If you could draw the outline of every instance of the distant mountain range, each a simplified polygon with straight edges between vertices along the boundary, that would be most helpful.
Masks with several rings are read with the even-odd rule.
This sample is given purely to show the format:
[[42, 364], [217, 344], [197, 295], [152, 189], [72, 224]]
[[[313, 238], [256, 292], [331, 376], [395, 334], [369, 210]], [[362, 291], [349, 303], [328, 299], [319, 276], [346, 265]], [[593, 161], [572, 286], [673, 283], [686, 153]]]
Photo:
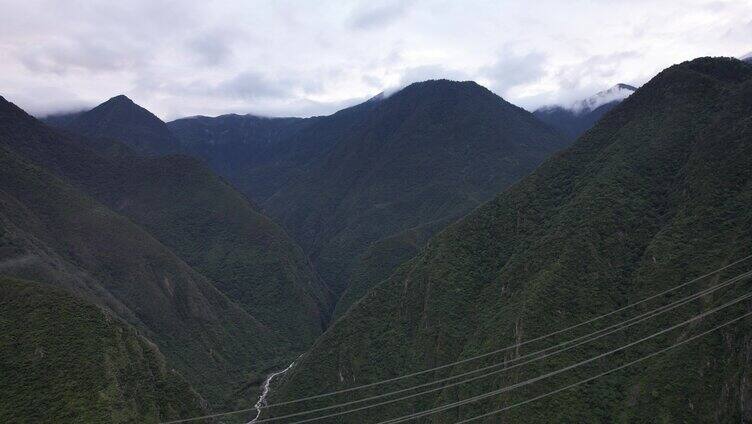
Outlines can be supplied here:
[[633, 86], [620, 83], [583, 100], [577, 101], [568, 106], [548, 106], [540, 108], [534, 111], [534, 115], [542, 121], [561, 131], [571, 139], [575, 139], [591, 127], [607, 112], [612, 109], [636, 90]]
[[475, 83], [437, 80], [413, 84], [387, 97], [381, 96], [329, 116], [304, 119], [274, 119], [232, 115], [215, 118], [189, 118], [168, 123], [190, 154], [201, 156], [218, 172], [243, 189], [271, 216], [283, 225], [309, 254], [318, 272], [336, 296], [343, 296], [336, 307], [338, 316], [372, 286], [390, 274], [396, 265], [414, 255], [431, 235], [504, 189], [532, 170], [546, 158], [568, 144], [564, 137], [542, 124], [531, 114], [509, 103]]
[[[565, 147], [569, 142], [529, 114], [474, 83], [440, 80], [414, 84], [388, 96], [381, 95], [329, 116], [309, 118], [267, 118], [248, 115], [226, 115], [213, 118], [198, 116], [176, 120], [167, 124], [126, 97], [117, 96], [89, 111], [47, 118], [46, 122], [68, 131], [99, 140], [98, 149], [107, 152], [122, 149], [121, 141], [140, 155], [178, 152], [199, 158], [241, 190], [267, 214], [283, 225], [308, 255], [335, 303], [338, 317], [373, 285], [388, 276], [398, 264], [417, 253], [430, 236], [526, 174], [552, 153]], [[231, 284], [222, 276], [235, 275], [227, 271], [213, 276], [220, 290]], [[320, 305], [327, 305], [326, 295], [318, 295]], [[264, 308], [265, 302], [252, 302], [255, 308]], [[328, 313], [321, 312], [321, 322], [326, 324]], [[263, 290], [247, 290], [259, 298]], [[276, 302], [269, 302], [268, 310], [277, 310]], [[233, 279], [242, 280], [248, 276], [238, 275]]]
[[[433, 81], [413, 85], [387, 98], [377, 98], [327, 117], [266, 119], [250, 116], [194, 117], [167, 124], [123, 95], [117, 96], [90, 110], [46, 118], [47, 126], [5, 100], [0, 100], [0, 152], [3, 160], [2, 223], [1, 274], [64, 288], [145, 337], [187, 383], [179, 397], [189, 400], [195, 389], [202, 409], [245, 405], [253, 399], [253, 384], [265, 370], [291, 360], [315, 341], [335, 314], [342, 315], [347, 307], [419, 250], [434, 233], [525, 174], [567, 142], [528, 113], [473, 83]], [[257, 204], [280, 220], [307, 249], [303, 250], [257, 209]], [[197, 160], [183, 154], [199, 157], [254, 198], [253, 202]], [[154, 412], [162, 419], [183, 414], [177, 408]], [[105, 402], [93, 409], [100, 413], [117, 410], [117, 404]]]

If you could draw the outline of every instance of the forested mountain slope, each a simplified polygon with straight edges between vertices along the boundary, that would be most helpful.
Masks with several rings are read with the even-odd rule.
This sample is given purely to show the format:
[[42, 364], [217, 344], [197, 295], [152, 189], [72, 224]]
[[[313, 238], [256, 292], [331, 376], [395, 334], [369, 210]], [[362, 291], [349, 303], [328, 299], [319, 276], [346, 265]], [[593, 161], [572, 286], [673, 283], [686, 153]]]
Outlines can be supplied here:
[[[296, 183], [283, 188], [265, 203], [265, 210], [288, 228], [311, 255], [320, 273], [335, 293], [340, 294], [347, 290], [352, 276], [360, 266], [356, 257], [385, 239], [421, 227], [430, 231], [440, 228], [486, 200], [533, 169], [545, 158], [566, 144], [560, 136], [529, 114], [474, 83], [441, 80], [413, 84], [387, 98], [376, 101], [363, 120], [341, 136], [330, 152]], [[366, 286], [379, 282], [372, 279]]]
[[61, 124], [65, 128], [90, 137], [103, 137], [115, 139], [125, 143], [141, 154], [156, 155], [179, 152], [179, 142], [168, 128], [164, 122], [147, 110], [136, 104], [130, 99], [123, 95], [118, 95], [99, 105], [91, 110], [73, 115], [71, 120], [51, 120], [51, 123]]
[[[293, 368], [271, 403], [368, 383], [441, 365], [509, 346], [572, 325], [671, 288], [752, 253], [752, 67], [736, 59], [702, 58], [666, 69], [617, 107], [567, 150], [542, 164], [534, 173], [429, 241], [427, 248], [353, 306]], [[744, 422], [752, 420], [752, 392], [749, 386], [752, 322], [747, 319], [638, 365], [477, 422], [545, 423], [556, 422]], [[749, 279], [632, 327], [540, 361], [455, 387], [332, 419], [328, 422], [375, 422], [477, 395], [574, 364], [663, 329], [749, 291]], [[610, 356], [530, 385], [422, 419], [417, 422], [454, 422], [530, 399], [636, 359], [751, 310], [749, 300]], [[277, 415], [353, 399], [451, 375], [514, 358], [597, 329], [690, 294], [752, 268], [747, 261], [630, 310], [557, 337], [411, 379], [350, 394], [270, 410]]]
[[264, 205], [268, 199], [282, 189], [294, 185], [309, 172], [312, 167], [325, 160], [328, 153], [350, 129], [359, 124], [378, 102], [379, 96], [369, 101], [337, 112], [328, 116], [305, 118], [269, 118], [250, 115], [226, 115], [215, 117], [191, 117], [172, 121], [166, 124], [180, 140], [182, 152], [202, 159], [211, 166], [214, 171], [226, 178], [260, 205]]
[[41, 168], [8, 151], [4, 145], [0, 150], [0, 235], [2, 274], [61, 286], [84, 298], [106, 307], [155, 342], [171, 364], [208, 400], [216, 405], [245, 396], [238, 390], [248, 384], [254, 373], [275, 365], [284, 349], [285, 341], [216, 289], [213, 285], [140, 227]]
[[156, 423], [185, 416], [205, 414], [204, 402], [179, 373], [170, 368], [156, 346], [136, 333], [133, 329], [105, 311], [62, 290], [48, 285], [0, 277], [0, 420], [7, 423], [40, 422], [73, 423]]
[[[291, 357], [308, 347], [321, 332], [330, 314], [331, 300], [327, 289], [316, 275], [303, 252], [280, 227], [256, 211], [247, 199], [197, 160], [184, 156], [142, 157], [112, 139], [91, 139], [51, 129], [6, 102], [7, 117], [0, 122], [3, 137], [0, 142], [32, 161], [46, 167], [119, 213], [125, 215], [144, 228], [186, 262], [211, 280], [213, 284], [286, 342], [286, 348], [292, 348]], [[107, 130], [107, 124], [96, 124], [99, 129]]]
[[188, 153], [203, 158], [257, 201], [270, 216], [285, 227], [310, 256], [322, 278], [340, 299], [335, 314], [339, 316], [372, 286], [390, 274], [394, 266], [416, 254], [428, 237], [532, 170], [544, 159], [567, 144], [563, 137], [528, 114], [474, 83], [440, 80], [414, 84], [390, 96], [379, 95], [366, 102], [329, 116], [304, 119], [274, 119], [232, 115], [214, 118], [197, 117], [178, 120], [169, 123]]

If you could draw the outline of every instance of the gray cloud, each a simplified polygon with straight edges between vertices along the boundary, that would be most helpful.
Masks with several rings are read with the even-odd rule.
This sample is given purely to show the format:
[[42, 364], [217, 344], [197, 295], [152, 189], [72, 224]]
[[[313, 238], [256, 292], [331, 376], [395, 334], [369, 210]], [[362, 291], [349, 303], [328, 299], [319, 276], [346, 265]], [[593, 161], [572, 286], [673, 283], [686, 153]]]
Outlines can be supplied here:
[[117, 50], [102, 40], [80, 39], [73, 40], [56, 40], [46, 45], [40, 45], [25, 49], [18, 54], [18, 59], [30, 72], [64, 74], [70, 72], [80, 71], [99, 72], [130, 70], [143, 64], [144, 55], [149, 53], [139, 53], [125, 49]]
[[461, 81], [466, 80], [470, 78], [468, 74], [461, 70], [451, 69], [441, 65], [425, 65], [423, 66], [413, 67], [402, 70], [400, 78], [399, 86], [405, 86], [415, 82], [418, 82], [433, 79], [445, 79]]
[[216, 66], [226, 62], [232, 56], [232, 50], [229, 42], [224, 36], [215, 34], [204, 34], [189, 40], [186, 45], [196, 56], [198, 64], [208, 66]]
[[233, 96], [248, 99], [283, 97], [291, 96], [293, 87], [289, 86], [289, 81], [276, 80], [268, 77], [255, 71], [245, 71], [217, 85], [215, 92], [222, 93], [228, 96]]
[[365, 5], [355, 10], [349, 20], [349, 24], [351, 28], [365, 30], [380, 28], [390, 24], [404, 14], [409, 5], [408, 1], [395, 0], [381, 4], [374, 2], [366, 2]]
[[590, 57], [583, 61], [574, 64], [563, 66], [557, 71], [556, 76], [562, 87], [568, 90], [575, 89], [584, 85], [589, 84], [592, 80], [615, 79], [619, 73], [622, 65], [627, 60], [640, 58], [640, 54], [635, 51], [625, 51], [623, 52], [617, 52], [604, 55], [597, 55]]
[[545, 74], [545, 66], [546, 56], [537, 52], [533, 52], [522, 54], [517, 54], [508, 51], [501, 54], [493, 65], [481, 69], [481, 74], [491, 81], [491, 85], [489, 88], [500, 94], [504, 95], [509, 88], [519, 85], [539, 81]]
[[318, 2], [219, 0], [215, 2], [133, 0], [127, 2], [38, 0], [4, 3], [0, 23], [0, 94], [35, 114], [96, 104], [122, 92], [165, 119], [194, 114], [253, 113], [269, 115], [312, 115], [328, 113], [388, 89], [431, 78], [478, 81], [512, 102], [531, 109], [547, 103], [566, 103], [621, 82], [640, 84], [671, 64], [703, 55], [739, 56], [752, 50], [752, 3], [745, 0], [712, 1], [680, 0], [656, 4], [647, 0], [613, 0], [606, 2], [569, 2], [542, 0], [533, 4], [519, 0], [501, 2], [432, 0], [397, 1], [325, 0]]

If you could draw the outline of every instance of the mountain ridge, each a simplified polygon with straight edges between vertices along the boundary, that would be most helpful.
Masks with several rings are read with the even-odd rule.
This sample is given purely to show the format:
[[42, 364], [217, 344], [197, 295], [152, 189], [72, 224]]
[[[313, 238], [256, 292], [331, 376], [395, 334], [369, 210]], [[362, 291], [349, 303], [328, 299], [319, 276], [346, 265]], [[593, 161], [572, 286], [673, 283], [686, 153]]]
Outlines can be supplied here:
[[[49, 128], [4, 99], [0, 100], [0, 150], [4, 165], [0, 214], [3, 244], [14, 247], [2, 252], [2, 261], [15, 265], [2, 269], [4, 274], [59, 285], [95, 303], [106, 306], [157, 343], [168, 358], [215, 407], [235, 400], [234, 396], [247, 396], [248, 384], [269, 368], [298, 355], [322, 330], [326, 318], [309, 314], [305, 307], [289, 305], [301, 297], [285, 290], [292, 286], [306, 291], [320, 284], [302, 252], [289, 241], [284, 231], [253, 210], [242, 196], [193, 158], [176, 156], [144, 158], [129, 152], [88, 149], [103, 146], [103, 141], [82, 139]], [[270, 319], [269, 310], [259, 309], [264, 305], [238, 295], [233, 302], [226, 295], [238, 280], [276, 287], [282, 292], [267, 291], [278, 327]], [[194, 241], [200, 240], [203, 248], [191, 251]], [[237, 340], [229, 341], [221, 338], [234, 333]], [[210, 283], [197, 269], [214, 279]], [[27, 196], [47, 194], [34, 200]], [[288, 260], [276, 255], [284, 251]], [[186, 320], [197, 313], [199, 319]], [[230, 359], [242, 364], [227, 364]]]
[[559, 130], [574, 140], [590, 128], [603, 116], [634, 92], [636, 88], [627, 84], [619, 83], [608, 89], [601, 91], [585, 99], [573, 102], [570, 106], [552, 105], [536, 109], [533, 113], [537, 118]]
[[[272, 394], [272, 403], [379, 381], [475, 356], [581, 322], [707, 273], [748, 254], [752, 241], [752, 215], [746, 205], [752, 198], [752, 126], [747, 118], [752, 111], [752, 69], [737, 60], [702, 58], [665, 69], [616, 108], [566, 150], [545, 161], [535, 172], [432, 238], [423, 251], [374, 288], [343, 315], [284, 378], [284, 386]], [[752, 395], [743, 377], [749, 372], [749, 325], [748, 321], [651, 361], [641, 370], [620, 372], [536, 402], [535, 407], [504, 411], [504, 421], [513, 423], [612, 422], [732, 422], [750, 419], [748, 404]], [[570, 365], [703, 311], [747, 290], [736, 286], [704, 303], [685, 307], [624, 334], [613, 335], [587, 349], [568, 352], [505, 374], [342, 417], [341, 422], [379, 421], [465, 399]], [[570, 371], [545, 386], [531, 385], [491, 399], [424, 418], [426, 422], [454, 422], [520, 402], [606, 370], [687, 337], [687, 332], [674, 332], [625, 353], [621, 361], [598, 362], [581, 370]], [[750, 267], [740, 265], [680, 293], [690, 293], [717, 283]], [[699, 323], [692, 334], [748, 310], [750, 305], [738, 305], [726, 315]], [[432, 373], [427, 380], [450, 377], [482, 365], [461, 365]], [[530, 350], [500, 354], [482, 364], [511, 361]], [[303, 402], [295, 408], [279, 408], [274, 415], [323, 405]], [[379, 392], [362, 390], [361, 397]]]
[[412, 84], [376, 103], [363, 105], [354, 111], [360, 118], [348, 128], [324, 155], [294, 184], [282, 189], [264, 203], [264, 210], [282, 223], [311, 254], [317, 268], [336, 294], [346, 291], [347, 269], [355, 265], [341, 258], [362, 253], [370, 244], [412, 228], [436, 221], [451, 222], [532, 169], [545, 157], [567, 144], [559, 136], [526, 111], [505, 101], [477, 83], [442, 80], [432, 80]]
[[63, 127], [70, 130], [92, 138], [111, 138], [121, 141], [138, 152], [149, 155], [160, 155], [178, 152], [180, 143], [162, 120], [124, 95], [121, 94], [113, 97], [88, 111], [80, 113], [67, 122], [63, 122]]
[[175, 369], [169, 369], [162, 354], [154, 344], [115, 316], [61, 289], [49, 285], [0, 277], [0, 361], [3, 365], [0, 380], [0, 419], [6, 422], [19, 422], [22, 418], [38, 422], [160, 422], [185, 416], [206, 414], [206, 403]]

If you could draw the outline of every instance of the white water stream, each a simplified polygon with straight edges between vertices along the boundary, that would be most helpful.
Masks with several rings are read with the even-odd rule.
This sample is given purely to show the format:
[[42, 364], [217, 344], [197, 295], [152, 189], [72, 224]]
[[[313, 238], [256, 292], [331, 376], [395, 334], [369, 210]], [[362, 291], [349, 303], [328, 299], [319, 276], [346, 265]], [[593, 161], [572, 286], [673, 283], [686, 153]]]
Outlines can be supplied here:
[[254, 406], [257, 412], [257, 416], [246, 424], [254, 424], [260, 417], [262, 409], [267, 403], [266, 399], [270, 390], [270, 386], [273, 379], [278, 376], [284, 374], [288, 371], [294, 366], [295, 362], [292, 362], [288, 367], [283, 370], [279, 371], [269, 374], [264, 382], [261, 395]]

